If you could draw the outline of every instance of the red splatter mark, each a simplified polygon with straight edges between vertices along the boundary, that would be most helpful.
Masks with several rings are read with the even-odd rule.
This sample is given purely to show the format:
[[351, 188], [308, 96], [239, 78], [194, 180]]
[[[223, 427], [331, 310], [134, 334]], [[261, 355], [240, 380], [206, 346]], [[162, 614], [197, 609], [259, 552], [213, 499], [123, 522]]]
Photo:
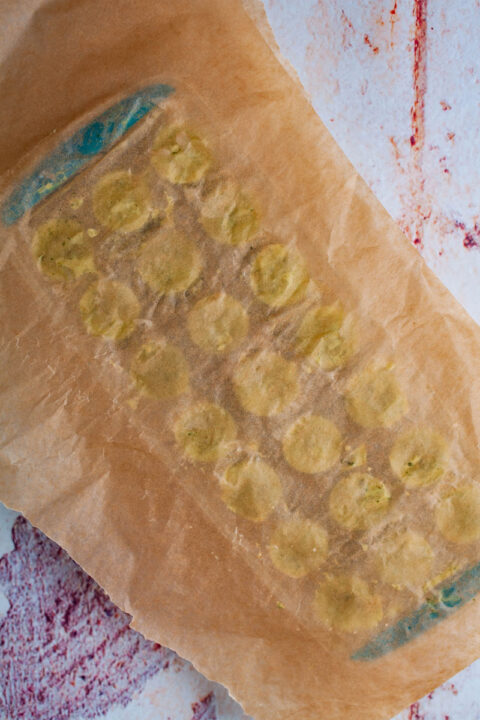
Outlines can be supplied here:
[[104, 714], [114, 705], [127, 706], [134, 692], [143, 687], [147, 679], [168, 665], [172, 652], [146, 640], [129, 627], [130, 617], [116, 608], [102, 590], [61, 548], [21, 517], [16, 520], [12, 530], [14, 549], [0, 559], [0, 582], [10, 604], [9, 610], [0, 623], [0, 710], [11, 720], [54, 720], [92, 719]]
[[410, 706], [409, 711], [408, 720], [424, 720], [424, 714], [420, 715], [420, 704], [421, 703], [418, 702], [414, 703]]
[[403, 167], [401, 163], [402, 159], [402, 156], [399, 149], [396, 141], [394, 137], [390, 135], [389, 140], [389, 141], [392, 146], [396, 163], [399, 170], [402, 174], [405, 173], [405, 169]]
[[455, 137], [455, 133], [453, 132], [448, 132], [446, 136], [448, 140], [453, 141]]
[[[455, 227], [463, 231], [464, 235], [463, 240], [463, 245], [466, 249], [479, 248], [480, 246], [480, 224], [477, 222], [475, 222], [473, 229], [467, 230], [465, 223], [464, 223], [455, 219], [454, 223]], [[454, 695], [458, 694], [458, 691], [452, 683], [448, 688]]]
[[449, 169], [446, 166], [445, 168], [446, 160], [446, 156], [443, 156], [439, 158], [439, 163], [441, 167], [444, 174], [451, 174]]
[[343, 25], [342, 40], [342, 46], [344, 50], [353, 46], [349, 36], [355, 33], [355, 29], [352, 23], [343, 10], [341, 12], [341, 20]]
[[211, 692], [200, 700], [192, 704], [192, 710], [194, 714], [190, 720], [217, 720], [216, 703], [215, 697], [213, 692]]
[[341, 15], [342, 22], [351, 30], [354, 32], [354, 27], [352, 23], [344, 11], [345, 10], [342, 10]]
[[444, 111], [451, 110], [452, 108], [450, 104], [445, 101], [440, 101], [440, 104], [443, 110]]
[[378, 54], [379, 50], [379, 46], [374, 46], [370, 39], [368, 34], [364, 34], [363, 39], [365, 44], [368, 45], [374, 54]]
[[395, 24], [398, 18], [397, 9], [397, 0], [395, 0], [392, 8], [390, 11], [390, 45], [393, 49], [394, 42], [393, 39], [395, 27]]
[[389, 137], [389, 141], [394, 149], [394, 153], [396, 161], [399, 162], [401, 158], [401, 157], [397, 144], [395, 140], [392, 136]]

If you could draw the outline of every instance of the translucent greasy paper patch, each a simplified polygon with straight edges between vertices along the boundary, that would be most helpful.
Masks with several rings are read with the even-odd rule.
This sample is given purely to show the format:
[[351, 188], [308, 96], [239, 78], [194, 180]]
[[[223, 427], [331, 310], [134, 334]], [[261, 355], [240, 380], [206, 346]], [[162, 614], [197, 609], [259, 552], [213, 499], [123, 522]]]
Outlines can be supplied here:
[[308, 259], [290, 226], [288, 233], [262, 201], [261, 185], [227, 159], [201, 105], [191, 117], [192, 98], [176, 94], [143, 126], [33, 211], [24, 226], [29, 258], [47, 295], [63, 306], [83, 339], [106, 387], [115, 387], [115, 399], [152, 447], [158, 448], [168, 467], [268, 587], [312, 634], [337, 638], [358, 661], [379, 656], [411, 639], [405, 629], [412, 618], [419, 618], [412, 637], [438, 621], [431, 611], [431, 594], [464, 587], [465, 602], [477, 589], [471, 577], [451, 569], [470, 562], [480, 535], [480, 492], [474, 480], [457, 477], [449, 434], [416, 417], [408, 383], [396, 367], [394, 347], [367, 341], [368, 318], [361, 317], [341, 293], [313, 279]]
[[95, 268], [92, 244], [84, 229], [77, 221], [70, 219], [56, 218], [45, 223], [39, 227], [32, 244], [32, 249], [40, 270], [53, 279], [64, 281], [70, 281], [86, 273], [95, 273]]
[[282, 495], [282, 487], [281, 482], [276, 472], [265, 461], [258, 457], [240, 461], [229, 467], [226, 471], [220, 482], [221, 497], [229, 509], [241, 516], [254, 521], [263, 521], [270, 515], [278, 503]]
[[300, 578], [319, 569], [326, 560], [328, 549], [327, 534], [323, 527], [311, 520], [295, 517], [281, 523], [275, 528], [270, 538], [270, 543], [268, 549], [273, 564], [281, 572], [293, 578]]
[[217, 353], [225, 352], [240, 344], [248, 332], [248, 315], [238, 301], [224, 293], [208, 296], [198, 301], [189, 314], [187, 322], [191, 339], [201, 348], [208, 352]]

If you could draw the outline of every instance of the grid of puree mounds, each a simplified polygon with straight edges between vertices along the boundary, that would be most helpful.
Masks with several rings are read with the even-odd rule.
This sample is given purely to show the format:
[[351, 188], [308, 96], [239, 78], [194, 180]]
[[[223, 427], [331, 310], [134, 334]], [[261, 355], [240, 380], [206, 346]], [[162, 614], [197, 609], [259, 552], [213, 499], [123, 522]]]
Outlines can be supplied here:
[[160, 112], [33, 213], [29, 239], [33, 261], [59, 301], [67, 305], [73, 322], [91, 337], [93, 362], [110, 364], [120, 387], [120, 400], [176, 474], [232, 540], [234, 546], [263, 576], [280, 609], [292, 607], [303, 622], [342, 634], [375, 632], [422, 602], [435, 599], [435, 587], [473, 559], [480, 534], [480, 488], [469, 478], [455, 477], [450, 467], [449, 439], [430, 426], [418, 426], [409, 414], [408, 390], [396, 377], [395, 357], [362, 351], [358, 320], [338, 296], [325, 298], [293, 241], [273, 233], [263, 220], [261, 203], [249, 187], [224, 170], [215, 150], [215, 137], [191, 123], [179, 100], [167, 100]]

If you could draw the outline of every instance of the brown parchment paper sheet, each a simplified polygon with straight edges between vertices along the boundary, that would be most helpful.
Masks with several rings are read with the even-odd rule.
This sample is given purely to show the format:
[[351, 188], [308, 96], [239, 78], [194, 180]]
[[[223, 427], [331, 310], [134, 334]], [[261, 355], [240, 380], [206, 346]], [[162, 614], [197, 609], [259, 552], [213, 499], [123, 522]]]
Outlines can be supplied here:
[[[93, 165], [11, 228], [1, 230], [0, 265], [1, 360], [0, 369], [2, 439], [0, 499], [26, 516], [70, 553], [133, 618], [133, 626], [145, 635], [178, 651], [209, 677], [223, 683], [254, 718], [319, 718], [386, 719], [476, 658], [480, 650], [480, 608], [475, 600], [429, 631], [381, 659], [360, 663], [349, 656], [371, 636], [371, 631], [348, 634], [329, 629], [311, 611], [313, 595], [326, 572], [359, 572], [374, 587], [379, 587], [371, 559], [376, 537], [350, 536], [328, 519], [328, 493], [343, 472], [340, 462], [327, 473], [311, 476], [289, 469], [278, 450], [283, 432], [298, 415], [314, 411], [334, 420], [351, 447], [366, 442], [369, 467], [389, 485], [394, 501], [385, 523], [400, 523], [427, 536], [435, 556], [432, 572], [478, 560], [478, 541], [462, 546], [444, 542], [433, 523], [434, 510], [448, 484], [477, 481], [480, 381], [476, 371], [480, 348], [479, 329], [424, 264], [337, 147], [296, 84], [275, 57], [239, 0], [116, 1], [6, 2], [0, 78], [0, 167], [4, 191], [74, 129], [117, 99], [151, 82], [173, 85], [176, 94]], [[206, 269], [199, 284], [176, 304], [160, 303], [139, 286], [134, 264], [118, 259], [132, 236], [132, 248], [144, 241], [143, 231], [112, 241], [104, 231], [94, 240], [101, 269], [134, 284], [152, 323], [139, 324], [131, 341], [135, 347], [146, 341], [149, 327], [176, 340], [191, 367], [190, 396], [166, 403], [132, 402], [128, 371], [132, 347], [88, 336], [78, 314], [78, 300], [90, 282], [83, 276], [67, 289], [38, 273], [30, 247], [36, 228], [49, 217], [72, 212], [71, 198], [84, 197], [84, 204], [74, 214], [86, 227], [95, 222], [90, 209], [92, 187], [107, 171], [127, 168], [144, 175], [160, 199], [167, 190], [174, 199], [174, 222], [201, 244]], [[230, 512], [218, 495], [218, 477], [224, 469], [187, 462], [175, 444], [172, 429], [176, 414], [192, 398], [205, 398], [228, 407], [237, 424], [239, 436], [262, 454], [283, 479], [285, 499], [265, 523], [253, 523]], [[260, 232], [245, 251], [217, 245], [198, 228], [196, 214], [203, 201], [203, 185], [185, 191], [156, 180], [148, 158], [156, 131], [169, 118], [182, 118], [210, 145], [213, 176], [236, 179], [259, 209]], [[299, 366], [301, 392], [290, 409], [278, 419], [246, 416], [235, 397], [230, 378], [243, 352], [264, 348], [281, 352]], [[289, 350], [299, 319], [319, 298], [326, 304], [338, 301], [355, 318], [356, 352], [346, 367], [330, 374], [307, 368]], [[203, 358], [182, 330], [190, 303], [223, 286], [248, 308], [251, 331], [244, 345], [223, 360]], [[274, 569], [265, 550], [273, 525], [293, 512], [320, 519], [329, 528], [330, 554], [323, 566], [304, 581], [288, 578]], [[409, 409], [392, 429], [364, 429], [351, 420], [342, 399], [351, 378], [375, 359], [392, 364]], [[302, 302], [275, 310], [259, 303], [247, 285], [253, 254], [272, 241], [297, 247], [305, 259], [312, 281]], [[389, 470], [387, 453], [399, 432], [413, 426], [434, 427], [452, 447], [449, 471], [440, 485], [408, 492]], [[423, 584], [411, 591], [381, 585], [385, 608], [407, 612], [422, 602]], [[168, 211], [158, 198], [160, 226]], [[159, 229], [153, 221], [145, 237]]]

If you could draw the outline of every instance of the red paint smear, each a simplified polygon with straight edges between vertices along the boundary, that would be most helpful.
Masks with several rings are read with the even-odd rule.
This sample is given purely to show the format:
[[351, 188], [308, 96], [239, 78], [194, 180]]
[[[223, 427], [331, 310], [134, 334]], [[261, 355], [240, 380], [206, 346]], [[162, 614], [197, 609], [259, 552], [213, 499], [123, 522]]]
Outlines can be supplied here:
[[425, 181], [423, 176], [422, 159], [425, 140], [425, 95], [427, 88], [427, 0], [414, 0], [414, 18], [415, 22], [414, 35], [413, 82], [414, 98], [410, 113], [411, 121], [411, 130], [410, 143], [414, 154], [413, 159], [414, 179], [413, 197], [419, 197], [418, 202], [414, 208], [415, 218], [413, 231], [415, 244], [422, 247], [423, 231], [423, 221], [426, 212], [421, 208], [424, 202], [424, 189]]
[[418, 151], [422, 149], [425, 141], [425, 95], [427, 82], [426, 73], [427, 66], [426, 47], [427, 21], [427, 0], [414, 0], [414, 7], [415, 26], [414, 41], [413, 84], [414, 88], [414, 100], [411, 110], [411, 126], [412, 130], [411, 143], [415, 150]]
[[131, 617], [117, 609], [96, 583], [57, 545], [22, 518], [17, 518], [12, 530], [14, 549], [0, 559], [0, 583], [10, 605], [7, 615], [0, 621], [0, 710], [11, 720], [57, 720], [92, 719], [104, 714], [114, 705], [127, 706], [134, 693], [143, 687], [147, 679], [167, 666], [174, 653], [146, 640], [129, 627]]
[[194, 713], [191, 720], [217, 720], [216, 704], [216, 700], [213, 692], [211, 692], [200, 700], [192, 704], [192, 710]]
[[424, 715], [420, 715], [420, 704], [421, 703], [417, 702], [410, 706], [409, 711], [408, 720], [424, 720]]
[[368, 45], [374, 54], [378, 54], [379, 50], [379, 46], [374, 46], [370, 39], [368, 34], [365, 34], [363, 38], [365, 44]]

